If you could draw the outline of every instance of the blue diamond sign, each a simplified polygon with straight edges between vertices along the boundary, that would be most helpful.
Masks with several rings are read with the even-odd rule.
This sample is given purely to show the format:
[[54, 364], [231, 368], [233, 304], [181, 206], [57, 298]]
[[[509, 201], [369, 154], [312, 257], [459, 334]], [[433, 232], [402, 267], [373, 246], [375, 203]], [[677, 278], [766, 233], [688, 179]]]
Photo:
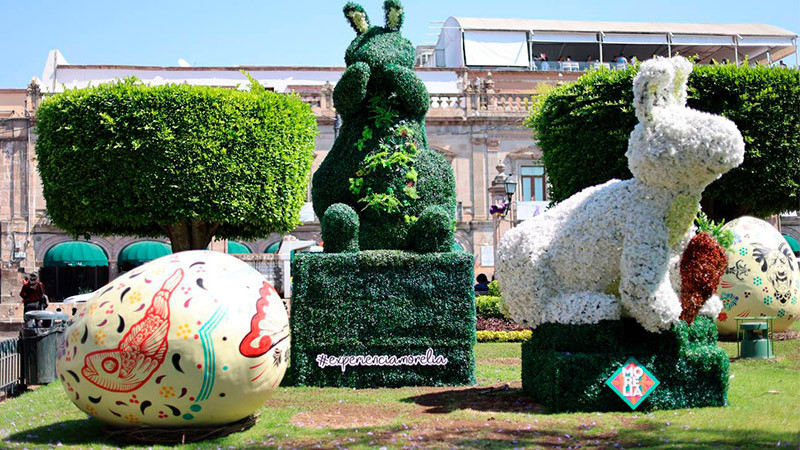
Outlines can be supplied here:
[[660, 383], [658, 379], [634, 358], [631, 357], [605, 383], [630, 406], [634, 410], [651, 394]]

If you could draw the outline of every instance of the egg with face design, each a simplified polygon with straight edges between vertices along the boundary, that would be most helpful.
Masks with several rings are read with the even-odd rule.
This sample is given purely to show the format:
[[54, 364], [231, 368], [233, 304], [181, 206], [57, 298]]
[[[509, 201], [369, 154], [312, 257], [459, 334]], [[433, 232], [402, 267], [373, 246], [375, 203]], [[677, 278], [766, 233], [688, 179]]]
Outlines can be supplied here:
[[114, 426], [187, 427], [225, 424], [247, 417], [260, 407], [281, 381], [288, 363], [290, 342], [288, 316], [281, 297], [261, 274], [244, 262], [220, 252], [188, 251], [162, 257], [122, 275], [95, 293], [69, 327], [57, 355], [57, 373], [70, 400], [84, 412]]
[[728, 267], [722, 277], [718, 290], [719, 296], [723, 303], [723, 309], [716, 320], [719, 334], [736, 335], [736, 317], [759, 317], [766, 316], [775, 317], [773, 324], [775, 331], [784, 331], [796, 320], [800, 311], [800, 268], [788, 244], [780, 233], [771, 225], [765, 221], [750, 217], [741, 217], [725, 225], [724, 229], [732, 231], [735, 243], [727, 250]]

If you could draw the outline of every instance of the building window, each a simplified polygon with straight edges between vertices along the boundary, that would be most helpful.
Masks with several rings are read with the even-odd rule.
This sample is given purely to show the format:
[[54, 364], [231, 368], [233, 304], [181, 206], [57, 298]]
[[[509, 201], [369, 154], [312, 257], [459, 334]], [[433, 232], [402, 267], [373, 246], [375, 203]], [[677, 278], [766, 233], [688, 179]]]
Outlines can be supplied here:
[[547, 200], [547, 192], [546, 175], [543, 167], [539, 166], [521, 166], [521, 172], [520, 179], [522, 190], [522, 194], [521, 201], [543, 201]]

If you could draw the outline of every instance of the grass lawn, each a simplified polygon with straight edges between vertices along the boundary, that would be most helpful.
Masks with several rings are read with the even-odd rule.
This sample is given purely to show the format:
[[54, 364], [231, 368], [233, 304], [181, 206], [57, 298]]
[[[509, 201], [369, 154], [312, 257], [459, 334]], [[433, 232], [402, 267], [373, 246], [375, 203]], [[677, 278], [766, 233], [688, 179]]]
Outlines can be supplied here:
[[[335, 448], [425, 447], [436, 448], [459, 446], [471, 448], [571, 447], [678, 447], [693, 448], [713, 446], [755, 448], [783, 446], [796, 449], [800, 443], [800, 339], [775, 343], [776, 361], [733, 361], [728, 407], [655, 412], [650, 414], [628, 413], [609, 413], [547, 414], [520, 393], [520, 343], [479, 343], [476, 349], [478, 385], [464, 388], [412, 388], [369, 390], [302, 388], [281, 388], [261, 410], [258, 423], [247, 431], [212, 441], [184, 446], [188, 448], [308, 447]], [[70, 403], [59, 384], [55, 383], [0, 403], [0, 448], [37, 448], [62, 445], [67, 448], [116, 448], [119, 444], [104, 437], [101, 423], [86, 416]], [[720, 342], [732, 357], [736, 351], [736, 343]]]

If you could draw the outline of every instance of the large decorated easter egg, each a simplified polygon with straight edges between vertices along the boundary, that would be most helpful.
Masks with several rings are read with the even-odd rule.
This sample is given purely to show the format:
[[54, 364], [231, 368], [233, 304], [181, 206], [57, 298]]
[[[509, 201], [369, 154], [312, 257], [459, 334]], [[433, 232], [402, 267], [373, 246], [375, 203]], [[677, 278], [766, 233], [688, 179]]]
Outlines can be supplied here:
[[751, 217], [742, 217], [725, 225], [724, 229], [730, 230], [734, 236], [734, 243], [727, 251], [728, 267], [722, 277], [718, 292], [719, 296], [723, 303], [723, 309], [716, 320], [720, 334], [736, 334], [736, 317], [752, 317], [771, 316], [776, 318], [773, 323], [775, 331], [784, 331], [800, 314], [800, 269], [787, 243], [778, 231], [767, 222]]
[[114, 426], [146, 425], [164, 427], [225, 424], [244, 418], [260, 407], [280, 382], [286, 370], [290, 345], [288, 316], [281, 298], [263, 276], [244, 262], [223, 253], [204, 251], [186, 251], [162, 257], [122, 275], [97, 292], [87, 303], [83, 311], [69, 327], [57, 360], [57, 372], [70, 400], [86, 413]]

